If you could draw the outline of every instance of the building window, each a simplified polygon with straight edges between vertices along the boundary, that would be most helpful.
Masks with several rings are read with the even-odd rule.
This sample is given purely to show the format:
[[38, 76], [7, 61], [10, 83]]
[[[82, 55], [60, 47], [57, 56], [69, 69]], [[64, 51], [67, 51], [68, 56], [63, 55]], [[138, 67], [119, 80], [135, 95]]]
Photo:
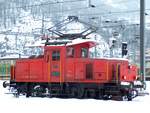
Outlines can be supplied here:
[[52, 60], [55, 61], [60, 60], [60, 51], [53, 51], [52, 54]]

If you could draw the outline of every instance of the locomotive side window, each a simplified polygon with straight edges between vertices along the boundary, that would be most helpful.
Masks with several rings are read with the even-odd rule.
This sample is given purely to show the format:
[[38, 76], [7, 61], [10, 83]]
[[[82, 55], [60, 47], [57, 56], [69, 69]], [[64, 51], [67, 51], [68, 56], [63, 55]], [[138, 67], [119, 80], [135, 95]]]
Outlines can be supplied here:
[[74, 48], [70, 47], [68, 47], [67, 50], [67, 57], [74, 57]]
[[54, 61], [56, 61], [60, 60], [60, 51], [53, 51], [52, 54], [52, 60]]
[[83, 58], [87, 58], [88, 56], [88, 49], [86, 48], [82, 48], [81, 51], [81, 57]]

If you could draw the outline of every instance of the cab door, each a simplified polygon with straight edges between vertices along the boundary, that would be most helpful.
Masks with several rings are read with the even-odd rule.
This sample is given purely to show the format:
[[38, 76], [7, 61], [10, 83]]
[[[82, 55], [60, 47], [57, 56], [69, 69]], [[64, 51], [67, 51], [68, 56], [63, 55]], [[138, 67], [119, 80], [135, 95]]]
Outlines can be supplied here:
[[84, 80], [85, 79], [84, 74], [85, 72], [84, 67], [84, 63], [82, 62], [76, 62], [75, 65], [75, 80]]
[[62, 82], [62, 75], [61, 71], [62, 73], [61, 64], [62, 66], [61, 61], [61, 49], [57, 49], [55, 50], [51, 50], [50, 53], [51, 53], [50, 56], [50, 74], [51, 72], [50, 77], [50, 81], [53, 82]]

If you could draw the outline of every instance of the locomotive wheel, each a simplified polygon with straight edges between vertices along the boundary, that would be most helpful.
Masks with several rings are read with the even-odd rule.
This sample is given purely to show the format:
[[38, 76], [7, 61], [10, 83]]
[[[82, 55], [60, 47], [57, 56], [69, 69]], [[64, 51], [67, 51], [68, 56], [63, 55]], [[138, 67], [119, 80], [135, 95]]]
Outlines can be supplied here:
[[132, 101], [132, 94], [129, 93], [127, 96], [128, 101]]
[[127, 95], [128, 101], [132, 101], [132, 99], [136, 97], [138, 94], [139, 93], [135, 90], [129, 90]]
[[14, 97], [19, 98], [19, 95], [21, 94], [17, 93], [13, 93]]
[[14, 89], [11, 89], [13, 92], [14, 97], [19, 98], [20, 94], [20, 91], [16, 89], [12, 88]]
[[132, 99], [136, 97], [138, 95], [138, 91], [131, 89], [129, 90], [124, 92], [121, 97], [123, 101], [132, 101]]
[[77, 88], [72, 88], [71, 91], [71, 97], [76, 98], [78, 94], [78, 92]]
[[82, 97], [83, 99], [84, 93], [84, 88], [80, 88], [82, 87], [78, 88], [78, 93], [77, 98], [81, 99]]
[[33, 89], [32, 96], [37, 97], [42, 97], [43, 95], [43, 88], [39, 85], [35, 86]]
[[95, 91], [95, 97], [93, 98], [97, 99], [100, 99], [100, 95], [99, 91]]
[[72, 97], [81, 99], [82, 97], [83, 99], [84, 93], [84, 89], [82, 88], [74, 88], [76, 87], [72, 88]]

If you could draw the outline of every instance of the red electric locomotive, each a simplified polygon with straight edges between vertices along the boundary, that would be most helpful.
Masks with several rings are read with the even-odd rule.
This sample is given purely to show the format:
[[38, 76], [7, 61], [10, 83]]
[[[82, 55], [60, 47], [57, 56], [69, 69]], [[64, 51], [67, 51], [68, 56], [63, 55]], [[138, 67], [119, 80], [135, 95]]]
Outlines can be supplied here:
[[[85, 39], [84, 41], [80, 41], [80, 43], [61, 42], [55, 41], [57, 42], [49, 42], [47, 41], [44, 47], [44, 54], [37, 57], [24, 59], [17, 59], [15, 66], [12, 66], [11, 71], [11, 79], [9, 84], [4, 82], [4, 88], [8, 85], [14, 89], [15, 89], [16, 95], [25, 94], [27, 97], [32, 96], [47, 96], [51, 97], [82, 98], [103, 98], [107, 99], [111, 97], [127, 97], [128, 101], [135, 97], [134, 92], [136, 92], [134, 85], [134, 81], [136, 81], [138, 76], [137, 71], [137, 67], [129, 64], [128, 60], [124, 59], [106, 59], [108, 58], [99, 59], [89, 58], [89, 49], [97, 44], [93, 41]], [[73, 36], [75, 35], [70, 35]]]
[[54, 45], [44, 47], [44, 55], [36, 58], [20, 59], [16, 61], [16, 65], [12, 67], [11, 76], [10, 86], [17, 90], [17, 94], [27, 94], [27, 96], [42, 96], [46, 95], [53, 96], [72, 97], [83, 98], [90, 98], [88, 97], [97, 98], [113, 96], [127, 96], [130, 101], [133, 96], [132, 94], [134, 90], [133, 83], [137, 78], [137, 70], [136, 66], [130, 65], [129, 64], [128, 60], [124, 59], [97, 59], [89, 58], [89, 48], [90, 48], [96, 45], [96, 43], [92, 41], [85, 41], [80, 43], [71, 45], [54, 46]]

